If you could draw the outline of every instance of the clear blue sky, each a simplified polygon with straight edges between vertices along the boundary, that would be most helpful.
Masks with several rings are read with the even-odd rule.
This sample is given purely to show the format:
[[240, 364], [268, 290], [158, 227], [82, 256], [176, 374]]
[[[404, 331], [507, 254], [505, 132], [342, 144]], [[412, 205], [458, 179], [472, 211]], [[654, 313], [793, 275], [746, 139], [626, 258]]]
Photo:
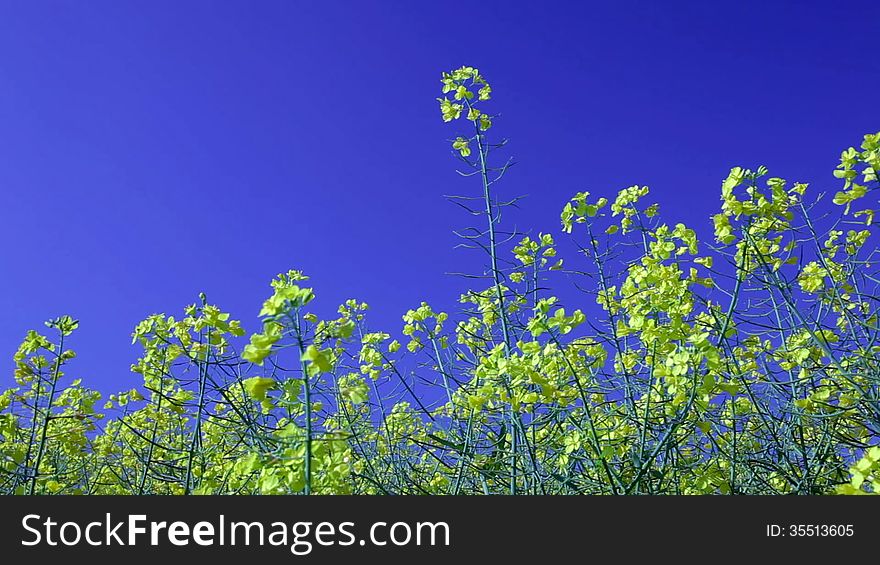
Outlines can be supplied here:
[[685, 221], [705, 233], [718, 202], [720, 182], [731, 166], [769, 166], [771, 173], [832, 191], [839, 185], [830, 173], [842, 148], [859, 142], [863, 133], [878, 131], [880, 2], [585, 2], [152, 2], [3, 2], [0, 11], [0, 353], [7, 369], [0, 384], [11, 383], [11, 355], [26, 330], [65, 312], [82, 320], [74, 345], [80, 354], [70, 373], [105, 391], [127, 388], [140, 381], [127, 370], [138, 354], [128, 337], [136, 322], [153, 312], [177, 313], [201, 292], [256, 331], [256, 316], [274, 274], [294, 267], [310, 273], [325, 313], [350, 296], [370, 302], [374, 329], [399, 330], [401, 313], [425, 299], [449, 309], [468, 282], [443, 273], [479, 270], [483, 257], [454, 247], [452, 231], [470, 220], [442, 194], [477, 192], [479, 187], [456, 176], [447, 140], [457, 132], [439, 119], [439, 72], [465, 64], [477, 66], [494, 86], [494, 109], [503, 113], [493, 131], [511, 138], [511, 153], [518, 162], [503, 186], [504, 195], [530, 194], [520, 211], [504, 219], [508, 226], [558, 233], [558, 212], [571, 194], [583, 190], [609, 195], [628, 184], [648, 184], [671, 222]]

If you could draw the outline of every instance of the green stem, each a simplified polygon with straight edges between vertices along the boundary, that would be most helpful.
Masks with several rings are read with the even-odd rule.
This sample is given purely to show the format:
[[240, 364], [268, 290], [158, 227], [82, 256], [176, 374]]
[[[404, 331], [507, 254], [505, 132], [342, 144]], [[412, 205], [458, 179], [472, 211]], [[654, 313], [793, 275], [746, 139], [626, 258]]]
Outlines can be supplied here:
[[[60, 372], [64, 350], [64, 334], [62, 330], [52, 378], [51, 387], [46, 407], [45, 415], [43, 420], [39, 444], [35, 463], [31, 478], [28, 495], [33, 495], [45, 449], [49, 425], [51, 418], [51, 412]], [[35, 406], [35, 411], [37, 410], [37, 406]]]
[[313, 433], [312, 424], [312, 416], [311, 387], [306, 365], [303, 356], [305, 349], [298, 312], [294, 318], [295, 328], [298, 347], [300, 354], [300, 366], [302, 373], [305, 415], [306, 436], [305, 441], [304, 472], [304, 495], [310, 495], [312, 491], [312, 437]]

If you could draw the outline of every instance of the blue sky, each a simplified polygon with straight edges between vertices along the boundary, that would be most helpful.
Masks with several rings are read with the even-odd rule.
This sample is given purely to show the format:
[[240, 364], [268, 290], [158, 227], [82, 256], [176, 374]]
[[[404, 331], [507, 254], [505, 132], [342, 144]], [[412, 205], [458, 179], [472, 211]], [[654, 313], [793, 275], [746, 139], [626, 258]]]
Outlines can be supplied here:
[[201, 292], [256, 331], [256, 316], [274, 274], [294, 267], [310, 274], [325, 313], [350, 296], [371, 303], [373, 328], [398, 331], [402, 313], [424, 300], [450, 310], [469, 282], [444, 273], [480, 270], [484, 257], [458, 248], [452, 231], [470, 222], [443, 194], [478, 194], [479, 186], [457, 176], [447, 140], [459, 132], [441, 121], [436, 101], [440, 72], [465, 64], [477, 66], [493, 85], [497, 134], [510, 138], [510, 153], [518, 162], [501, 187], [502, 195], [530, 195], [519, 210], [505, 217], [505, 226], [559, 234], [559, 210], [573, 193], [583, 190], [605, 195], [635, 183], [649, 185], [669, 222], [684, 221], [706, 234], [718, 202], [720, 183], [731, 166], [767, 165], [773, 175], [812, 183], [816, 190], [835, 190], [839, 184], [831, 175], [840, 150], [879, 130], [876, 99], [880, 84], [880, 60], [876, 50], [880, 4], [856, 1], [841, 7], [808, 3], [510, 2], [120, 2], [8, 2], [0, 6], [0, 274], [0, 353], [8, 368], [0, 383], [11, 382], [11, 356], [26, 330], [65, 312], [82, 320], [73, 346], [80, 353], [71, 372], [104, 391], [128, 388], [140, 380], [127, 369], [138, 353], [129, 336], [136, 322], [155, 311], [177, 314]]

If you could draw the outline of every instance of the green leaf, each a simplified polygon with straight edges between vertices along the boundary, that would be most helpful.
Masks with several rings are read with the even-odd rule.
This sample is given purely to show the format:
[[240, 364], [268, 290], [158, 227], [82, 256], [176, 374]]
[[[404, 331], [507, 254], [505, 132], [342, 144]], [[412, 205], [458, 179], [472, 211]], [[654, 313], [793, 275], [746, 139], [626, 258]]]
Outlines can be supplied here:
[[302, 359], [314, 365], [321, 372], [328, 372], [332, 370], [333, 364], [331, 361], [331, 356], [328, 350], [320, 350], [314, 345], [309, 345], [303, 353], [302, 355]]
[[275, 386], [275, 379], [265, 377], [252, 377], [241, 381], [247, 394], [253, 399], [258, 401], [262, 401], [266, 399], [267, 391]]

